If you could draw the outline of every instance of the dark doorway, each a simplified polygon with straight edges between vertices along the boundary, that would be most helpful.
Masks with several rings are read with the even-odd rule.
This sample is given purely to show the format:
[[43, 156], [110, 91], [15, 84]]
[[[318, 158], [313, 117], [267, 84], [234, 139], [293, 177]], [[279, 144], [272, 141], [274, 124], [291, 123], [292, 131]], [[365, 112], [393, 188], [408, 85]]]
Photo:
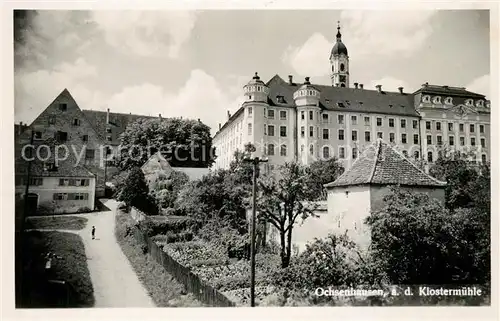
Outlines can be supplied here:
[[26, 203], [27, 207], [26, 212], [28, 216], [31, 216], [36, 215], [36, 212], [38, 204], [38, 195], [33, 193], [29, 193], [27, 197], [27, 201]]

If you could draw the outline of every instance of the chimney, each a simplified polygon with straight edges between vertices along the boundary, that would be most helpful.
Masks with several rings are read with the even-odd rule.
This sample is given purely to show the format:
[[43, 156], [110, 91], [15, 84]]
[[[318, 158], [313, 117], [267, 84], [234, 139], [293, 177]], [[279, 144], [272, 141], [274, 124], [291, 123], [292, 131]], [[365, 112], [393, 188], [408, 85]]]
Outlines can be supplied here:
[[109, 118], [109, 114], [110, 110], [108, 107], [106, 117], [106, 124], [109, 124], [110, 119]]
[[304, 84], [310, 84], [310, 77], [305, 77], [305, 80]]
[[364, 85], [363, 84], [359, 84], [359, 88], [362, 89], [363, 89]]
[[198, 123], [202, 122], [200, 120], [200, 118], [197, 119]]
[[163, 115], [159, 114], [159, 119], [162, 120], [162, 116]]
[[21, 120], [19, 127], [18, 132], [19, 136], [22, 132], [23, 130], [23, 122]]
[[293, 83], [293, 75], [288, 75], [289, 80], [289, 84], [292, 85]]
[[231, 115], [230, 111], [228, 109], [227, 114], [228, 121], [230, 119]]
[[218, 126], [219, 128], [219, 132], [221, 129], [221, 123], [219, 123]]
[[358, 89], [358, 83], [356, 82], [354, 83], [355, 89]]
[[399, 92], [402, 94], [403, 94], [403, 87], [398, 87]]
[[379, 93], [382, 92], [382, 85], [376, 85], [376, 87]]

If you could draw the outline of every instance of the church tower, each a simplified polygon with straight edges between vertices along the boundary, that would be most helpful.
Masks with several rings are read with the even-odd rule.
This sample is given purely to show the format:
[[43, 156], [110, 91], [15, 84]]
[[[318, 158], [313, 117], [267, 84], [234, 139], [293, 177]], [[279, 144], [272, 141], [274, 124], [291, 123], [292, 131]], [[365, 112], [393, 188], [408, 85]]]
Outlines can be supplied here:
[[331, 71], [331, 76], [332, 86], [345, 87], [349, 87], [349, 61], [348, 52], [346, 47], [343, 43], [341, 39], [340, 26], [340, 21], [337, 29], [336, 42], [333, 47], [331, 51], [330, 59]]

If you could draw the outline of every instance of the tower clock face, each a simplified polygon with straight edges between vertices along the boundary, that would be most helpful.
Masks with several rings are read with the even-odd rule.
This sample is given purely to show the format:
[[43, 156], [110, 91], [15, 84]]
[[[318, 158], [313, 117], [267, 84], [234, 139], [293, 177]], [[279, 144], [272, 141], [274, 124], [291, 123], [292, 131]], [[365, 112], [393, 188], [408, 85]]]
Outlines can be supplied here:
[[346, 76], [342, 75], [339, 76], [339, 81], [342, 82], [346, 82]]

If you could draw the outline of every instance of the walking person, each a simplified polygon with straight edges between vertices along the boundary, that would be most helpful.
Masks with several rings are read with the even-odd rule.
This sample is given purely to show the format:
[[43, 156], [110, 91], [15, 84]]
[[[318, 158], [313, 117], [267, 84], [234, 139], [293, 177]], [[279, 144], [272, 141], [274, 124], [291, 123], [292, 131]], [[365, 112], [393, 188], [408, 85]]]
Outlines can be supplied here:
[[92, 236], [93, 241], [95, 238], [95, 226], [92, 226], [91, 234]]

